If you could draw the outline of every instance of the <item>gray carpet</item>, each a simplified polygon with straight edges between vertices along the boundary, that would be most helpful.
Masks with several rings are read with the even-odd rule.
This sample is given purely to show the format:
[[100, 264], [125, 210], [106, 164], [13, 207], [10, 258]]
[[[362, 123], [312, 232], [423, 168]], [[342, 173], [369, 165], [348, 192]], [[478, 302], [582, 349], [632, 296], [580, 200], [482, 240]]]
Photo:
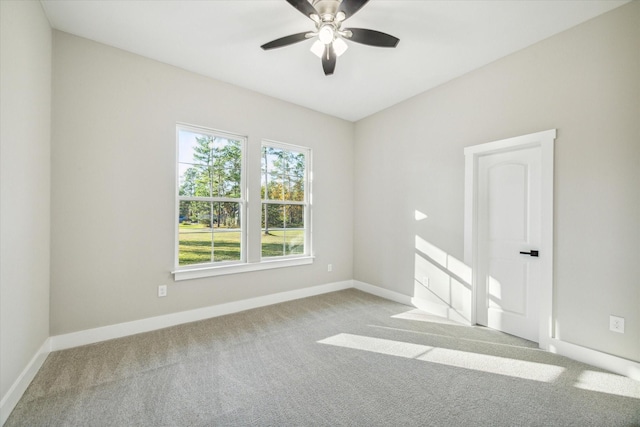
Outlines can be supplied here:
[[346, 290], [82, 347], [51, 353], [7, 422], [5, 426], [636, 426], [640, 426], [640, 383], [537, 349], [534, 343], [484, 328], [462, 326], [433, 317], [409, 307], [353, 290]]

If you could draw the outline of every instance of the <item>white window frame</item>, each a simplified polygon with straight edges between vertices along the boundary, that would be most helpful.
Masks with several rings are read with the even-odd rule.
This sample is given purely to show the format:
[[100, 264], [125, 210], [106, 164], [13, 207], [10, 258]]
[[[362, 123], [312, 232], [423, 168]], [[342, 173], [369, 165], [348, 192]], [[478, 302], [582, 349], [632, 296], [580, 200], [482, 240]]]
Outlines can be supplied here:
[[312, 223], [312, 210], [311, 197], [312, 191], [311, 187], [312, 163], [312, 150], [307, 147], [264, 139], [260, 148], [261, 155], [264, 147], [268, 147], [290, 151], [299, 152], [305, 154], [304, 193], [304, 198], [303, 202], [297, 201], [273, 200], [264, 198], [260, 199], [260, 208], [261, 212], [264, 204], [292, 205], [297, 206], [303, 206], [304, 212], [304, 250], [303, 254], [298, 254], [269, 257], [262, 257], [262, 251], [260, 252], [262, 262], [268, 262], [278, 260], [302, 258], [311, 256], [312, 246], [312, 235], [311, 231]]
[[[176, 185], [175, 192], [175, 248], [174, 259], [175, 267], [174, 274], [190, 271], [217, 268], [223, 268], [227, 266], [233, 266], [246, 263], [247, 257], [247, 220], [246, 216], [247, 208], [246, 171], [247, 143], [247, 137], [241, 135], [197, 126], [182, 124], [176, 124], [176, 177], [175, 181]], [[186, 131], [216, 137], [220, 137], [232, 140], [237, 140], [241, 142], [241, 172], [240, 185], [241, 193], [240, 198], [220, 197], [205, 197], [179, 196], [180, 181], [179, 162], [179, 135], [180, 131]], [[183, 201], [222, 202], [240, 203], [240, 260], [223, 261], [202, 263], [183, 266], [179, 265], [179, 226], [180, 204]]]
[[[175, 215], [174, 268], [171, 272], [174, 276], [174, 281], [178, 281], [255, 271], [312, 264], [314, 260], [312, 240], [312, 150], [307, 147], [267, 140], [263, 140], [261, 145], [253, 148], [260, 150], [256, 155], [261, 155], [263, 143], [267, 143], [274, 147], [304, 152], [306, 156], [305, 179], [305, 197], [306, 201], [305, 218], [305, 243], [304, 254], [265, 258], [261, 257], [261, 239], [252, 239], [249, 234], [252, 224], [258, 224], [258, 233], [261, 233], [261, 218], [250, 218], [249, 215], [262, 215], [262, 201], [260, 195], [260, 185], [257, 185], [257, 194], [250, 194], [246, 176], [256, 176], [259, 182], [261, 178], [261, 169], [248, 175], [247, 166], [251, 148], [248, 143], [249, 137], [209, 128], [182, 123], [176, 123], [175, 178], [175, 198], [174, 207]], [[180, 129], [193, 132], [225, 137], [242, 141], [242, 158], [240, 211], [241, 219], [241, 261], [212, 262], [179, 267], [179, 229], [180, 201], [192, 198], [179, 195], [179, 170], [178, 163], [179, 133]], [[239, 202], [239, 199], [223, 198], [212, 198], [221, 201]], [[251, 246], [253, 241], [257, 243], [256, 247]], [[255, 257], [256, 252], [260, 255]]]

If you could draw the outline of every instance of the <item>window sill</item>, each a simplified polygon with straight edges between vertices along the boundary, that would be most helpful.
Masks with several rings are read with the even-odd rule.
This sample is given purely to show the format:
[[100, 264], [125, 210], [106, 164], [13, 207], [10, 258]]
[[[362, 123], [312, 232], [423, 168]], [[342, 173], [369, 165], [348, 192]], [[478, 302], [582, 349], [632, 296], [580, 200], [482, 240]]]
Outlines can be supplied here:
[[263, 260], [259, 262], [209, 267], [178, 270], [173, 271], [174, 281], [179, 281], [200, 278], [248, 272], [296, 266], [312, 264], [314, 257], [312, 256], [299, 257], [273, 260]]

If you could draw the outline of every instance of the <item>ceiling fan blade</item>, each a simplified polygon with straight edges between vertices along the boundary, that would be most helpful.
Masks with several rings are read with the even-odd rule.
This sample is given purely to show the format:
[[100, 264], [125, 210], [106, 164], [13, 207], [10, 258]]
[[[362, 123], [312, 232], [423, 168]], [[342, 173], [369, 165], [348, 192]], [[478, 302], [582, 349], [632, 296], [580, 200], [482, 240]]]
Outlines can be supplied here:
[[369, 0], [343, 0], [338, 9], [338, 11], [345, 13], [345, 20], [351, 16], [361, 9]]
[[267, 50], [282, 47], [306, 40], [308, 32], [302, 32], [304, 33], [299, 33], [287, 36], [274, 40], [263, 45], [260, 47], [264, 50]]
[[336, 65], [336, 61], [337, 57], [333, 47], [331, 43], [325, 47], [325, 51], [322, 58], [322, 64], [325, 75], [333, 75]]
[[397, 46], [399, 39], [386, 33], [368, 29], [354, 28], [349, 28], [344, 31], [349, 31], [353, 34], [348, 40], [367, 45], [378, 47], [388, 47], [393, 48]]
[[311, 15], [316, 14], [314, 15], [319, 15], [315, 8], [311, 4], [308, 0], [288, 0], [286, 1], [299, 11], [311, 19]]

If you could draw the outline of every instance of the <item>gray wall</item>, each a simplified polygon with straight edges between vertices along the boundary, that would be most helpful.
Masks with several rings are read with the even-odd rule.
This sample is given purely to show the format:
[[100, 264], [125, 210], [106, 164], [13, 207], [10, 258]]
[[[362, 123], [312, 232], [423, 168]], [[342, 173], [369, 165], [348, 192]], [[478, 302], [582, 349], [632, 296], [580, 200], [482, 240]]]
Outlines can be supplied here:
[[[352, 279], [353, 229], [353, 124], [110, 47], [56, 31], [54, 37], [52, 168], [52, 235], [51, 334], [55, 335], [344, 280]], [[316, 258], [313, 265], [176, 282], [170, 273], [174, 264], [175, 172], [175, 122], [183, 122], [249, 136], [249, 163], [259, 168], [261, 138], [311, 147], [313, 151], [313, 241]], [[157, 298], [157, 285], [169, 284], [168, 298]], [[259, 201], [253, 200], [249, 208], [259, 206]], [[256, 186], [260, 178], [250, 175]], [[333, 264], [333, 272], [326, 271], [329, 263]]]
[[51, 30], [39, 2], [25, 1], [0, 1], [0, 85], [2, 94], [0, 98], [0, 233], [0, 339], [0, 396], [4, 397], [11, 386], [49, 336], [50, 172], [51, 62]]
[[[356, 123], [356, 141], [354, 278], [411, 296], [425, 291], [414, 280], [417, 236], [447, 254], [452, 261], [463, 259], [464, 147], [553, 128], [558, 128], [555, 155], [555, 320], [559, 339], [640, 362], [640, 1], [622, 7]], [[608, 331], [609, 314], [626, 318], [625, 335]], [[421, 221], [414, 220], [415, 209], [429, 216]]]

